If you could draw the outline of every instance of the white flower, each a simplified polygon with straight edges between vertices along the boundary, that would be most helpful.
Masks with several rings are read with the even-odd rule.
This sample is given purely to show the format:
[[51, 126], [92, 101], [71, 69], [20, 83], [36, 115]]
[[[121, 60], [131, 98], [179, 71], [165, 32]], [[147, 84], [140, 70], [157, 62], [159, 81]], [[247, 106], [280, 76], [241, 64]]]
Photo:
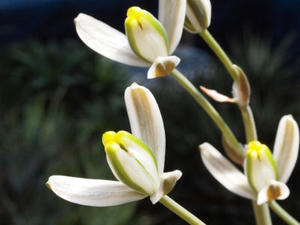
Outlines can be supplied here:
[[160, 198], [172, 190], [176, 182], [182, 175], [181, 171], [177, 170], [170, 172], [164, 173], [165, 147], [165, 134], [163, 122], [157, 103], [151, 92], [147, 89], [134, 83], [125, 90], [125, 101], [133, 136], [127, 132], [121, 131], [117, 133], [113, 132], [106, 132], [103, 136], [103, 141], [107, 155], [108, 164], [118, 181], [95, 179], [89, 179], [55, 175], [49, 178], [47, 185], [55, 194], [64, 199], [71, 202], [83, 205], [94, 206], [108, 206], [117, 205], [142, 199], [149, 196], [153, 204], [160, 200]]
[[[285, 115], [280, 121], [278, 128], [273, 151], [273, 157], [266, 148], [268, 148], [258, 142], [254, 142], [249, 146], [248, 155], [245, 163], [244, 170], [247, 176], [244, 174], [216, 150], [212, 145], [205, 143], [199, 146], [202, 159], [206, 167], [212, 175], [216, 179], [226, 188], [232, 192], [238, 195], [249, 199], [256, 200], [258, 205], [260, 205], [272, 200], [279, 199], [284, 199], [288, 197], [289, 191], [286, 184], [295, 166], [299, 149], [299, 129], [297, 124], [291, 115]], [[256, 147], [252, 145], [258, 145]]]
[[154, 78], [160, 76], [166, 76], [180, 63], [180, 58], [171, 55], [174, 51], [179, 43], [182, 34], [186, 9], [186, 0], [159, 0], [159, 21], [150, 13], [137, 7], [133, 7], [129, 8], [125, 22], [126, 35], [98, 20], [90, 16], [80, 13], [75, 19], [76, 31], [83, 42], [89, 47], [98, 53], [112, 60], [129, 65], [145, 67], [151, 67], [148, 71], [148, 78]]

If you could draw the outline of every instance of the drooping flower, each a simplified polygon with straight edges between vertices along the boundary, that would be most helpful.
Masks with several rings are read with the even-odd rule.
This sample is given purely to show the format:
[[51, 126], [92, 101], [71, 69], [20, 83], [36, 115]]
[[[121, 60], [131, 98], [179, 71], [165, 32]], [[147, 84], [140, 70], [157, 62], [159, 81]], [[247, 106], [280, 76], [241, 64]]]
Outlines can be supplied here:
[[71, 202], [83, 205], [94, 206], [112, 206], [134, 201], [150, 196], [150, 199], [154, 205], [162, 197], [172, 190], [177, 181], [182, 175], [181, 171], [177, 170], [170, 172], [164, 172], [165, 148], [165, 134], [163, 122], [157, 103], [151, 92], [147, 89], [134, 83], [125, 90], [125, 102], [130, 123], [132, 134], [128, 132], [124, 131], [115, 132], [111, 131], [104, 133], [102, 139], [105, 149], [108, 163], [113, 173], [118, 181], [105, 180], [99, 179], [89, 179], [55, 175], [49, 178], [47, 185], [55, 194], [64, 199]]
[[89, 47], [98, 53], [112, 60], [132, 66], [149, 67], [147, 78], [153, 78], [170, 74], [175, 67], [179, 64], [180, 60], [178, 57], [172, 55], [180, 41], [183, 29], [186, 9], [186, 0], [159, 0], [159, 11], [158, 20], [150, 13], [138, 7], [132, 7], [128, 9], [125, 24], [126, 35], [98, 20], [85, 14], [79, 14], [75, 19], [76, 31], [83, 42]]
[[230, 191], [238, 195], [249, 199], [256, 200], [258, 205], [260, 205], [272, 200], [281, 199], [286, 199], [289, 195], [289, 190], [286, 184], [295, 166], [299, 149], [299, 129], [297, 124], [291, 115], [285, 115], [280, 121], [278, 128], [273, 151], [273, 156], [272, 154], [266, 145], [264, 145], [257, 141], [250, 142], [247, 147], [246, 157], [244, 163], [244, 174], [209, 143], [205, 143], [199, 146], [201, 155], [205, 166], [215, 179], [219, 181], [222, 185]]

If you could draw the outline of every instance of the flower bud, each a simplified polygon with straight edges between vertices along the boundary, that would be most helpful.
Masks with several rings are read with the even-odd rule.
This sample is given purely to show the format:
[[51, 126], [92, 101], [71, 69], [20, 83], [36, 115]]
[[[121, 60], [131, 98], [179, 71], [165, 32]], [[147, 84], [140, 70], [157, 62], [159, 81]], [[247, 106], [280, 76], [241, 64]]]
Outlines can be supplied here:
[[128, 40], [131, 47], [134, 52], [139, 56], [150, 63], [154, 62], [155, 58], [159, 56], [168, 56], [168, 41], [167, 32], [158, 20], [150, 13], [138, 7], [130, 7], [127, 12], [127, 17], [125, 21], [125, 29]]
[[114, 131], [108, 131], [103, 134], [102, 141], [105, 148], [108, 163], [110, 167], [116, 178], [131, 188], [143, 194], [151, 195], [156, 192], [159, 188], [160, 182], [156, 160], [151, 150], [140, 140], [126, 131], [112, 132]]
[[254, 191], [258, 192], [268, 185], [273, 181], [278, 180], [278, 176], [277, 167], [274, 159], [271, 152], [267, 146], [257, 141], [253, 141], [248, 144], [248, 148], [246, 156], [245, 167], [245, 171], [250, 185]]
[[186, 16], [184, 26], [184, 28], [188, 31], [192, 33], [199, 33], [208, 28], [210, 24], [211, 20], [211, 5], [210, 0], [187, 0], [186, 12]]
[[233, 94], [235, 101], [239, 106], [244, 107], [248, 105], [250, 101], [251, 91], [250, 85], [246, 75], [242, 69], [238, 66], [237, 65], [233, 65], [233, 67], [236, 71], [236, 77], [235, 81], [233, 85]]

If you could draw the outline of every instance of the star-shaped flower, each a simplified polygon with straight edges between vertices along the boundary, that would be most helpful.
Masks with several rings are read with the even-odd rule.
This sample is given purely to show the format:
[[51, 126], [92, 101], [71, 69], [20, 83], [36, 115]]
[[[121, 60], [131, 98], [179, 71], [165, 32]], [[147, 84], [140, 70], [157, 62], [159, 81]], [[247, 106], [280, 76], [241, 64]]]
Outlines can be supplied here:
[[244, 174], [211, 145], [209, 143], [205, 143], [199, 146], [201, 155], [205, 166], [215, 179], [219, 181], [225, 188], [238, 195], [249, 199], [256, 200], [258, 205], [260, 205], [272, 200], [281, 199], [286, 199], [289, 195], [289, 190], [286, 184], [296, 164], [299, 148], [299, 129], [297, 124], [291, 115], [285, 115], [280, 121], [278, 128], [273, 151], [273, 156], [268, 147], [256, 141], [248, 143], [247, 152], [244, 165]]
[[148, 74], [148, 78], [153, 78], [168, 75], [179, 64], [180, 60], [178, 57], [172, 55], [180, 41], [184, 24], [186, 9], [186, 0], [159, 0], [159, 11], [158, 20], [150, 13], [138, 7], [132, 7], [128, 9], [125, 24], [126, 35], [104, 23], [90, 16], [80, 13], [75, 19], [76, 31], [83, 42], [89, 47], [98, 53], [112, 60], [132, 66], [149, 67]]
[[165, 149], [165, 132], [162, 118], [157, 103], [151, 92], [147, 89], [134, 83], [125, 90], [125, 101], [133, 136], [125, 131], [115, 132], [111, 131], [104, 133], [102, 140], [105, 148], [108, 163], [113, 173], [118, 181], [105, 180], [99, 179], [89, 179], [55, 175], [49, 178], [47, 185], [52, 191], [60, 197], [68, 201], [82, 205], [95, 206], [108, 206], [117, 205], [142, 199], [149, 196], [153, 204], [160, 200], [162, 197], [172, 190], [177, 181], [182, 175], [181, 171], [177, 170], [170, 172], [164, 172]]

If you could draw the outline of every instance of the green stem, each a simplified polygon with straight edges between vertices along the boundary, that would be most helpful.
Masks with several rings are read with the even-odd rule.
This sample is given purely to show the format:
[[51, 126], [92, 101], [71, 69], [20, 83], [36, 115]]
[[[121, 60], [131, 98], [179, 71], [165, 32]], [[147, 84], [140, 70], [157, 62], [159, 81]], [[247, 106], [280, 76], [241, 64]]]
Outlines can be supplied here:
[[177, 215], [181, 218], [188, 223], [192, 225], [205, 225], [204, 221], [203, 223], [202, 221], [187, 210], [177, 203], [172, 199], [166, 195], [160, 199], [160, 203], [162, 204]]
[[199, 34], [207, 44], [217, 56], [231, 76], [233, 80], [236, 80], [236, 72], [232, 65], [233, 64], [230, 59], [218, 43], [206, 28], [205, 30], [200, 33]]
[[[232, 62], [228, 56], [222, 48], [210, 33], [207, 29], [200, 33], [199, 34], [203, 39], [216, 55], [223, 64], [226, 69], [231, 76], [234, 81], [237, 81], [238, 77], [237, 78], [237, 73], [234, 67]], [[245, 129], [246, 136], [247, 138], [247, 142], [249, 142], [257, 139], [257, 136], [255, 124], [252, 111], [249, 105], [247, 106], [240, 107], [241, 112]]]
[[216, 110], [208, 101], [195, 87], [182, 73], [175, 69], [174, 69], [172, 73], [171, 74], [176, 81], [194, 98], [207, 113], [212, 119], [221, 131], [222, 133], [225, 137], [228, 142], [233, 146], [235, 151], [240, 157], [244, 158], [244, 153], [242, 147], [236, 138], [231, 130], [220, 115]]
[[[231, 76], [233, 80], [238, 82], [237, 74], [232, 62], [230, 59], [208, 30], [205, 30], [199, 34], [207, 44], [217, 56]], [[249, 142], [257, 139], [257, 135], [255, 123], [253, 116], [252, 111], [249, 105], [240, 107], [241, 112], [243, 120], [246, 136], [247, 142]], [[257, 225], [271, 225], [272, 223], [268, 205], [259, 206], [253, 201], [253, 208], [255, 215]]]
[[267, 204], [261, 205], [262, 206], [257, 205], [255, 201], [252, 201], [252, 204], [255, 216], [256, 224], [257, 225], [272, 225], [272, 222], [268, 205]]
[[246, 139], [248, 143], [251, 141], [257, 140], [257, 135], [255, 123], [252, 111], [250, 106], [248, 104], [247, 106], [241, 107], [240, 108], [243, 120], [243, 122], [245, 130], [246, 135]]
[[275, 201], [271, 201], [270, 200], [269, 205], [274, 212], [284, 221], [288, 224], [291, 225], [300, 225], [300, 223], [288, 213]]

